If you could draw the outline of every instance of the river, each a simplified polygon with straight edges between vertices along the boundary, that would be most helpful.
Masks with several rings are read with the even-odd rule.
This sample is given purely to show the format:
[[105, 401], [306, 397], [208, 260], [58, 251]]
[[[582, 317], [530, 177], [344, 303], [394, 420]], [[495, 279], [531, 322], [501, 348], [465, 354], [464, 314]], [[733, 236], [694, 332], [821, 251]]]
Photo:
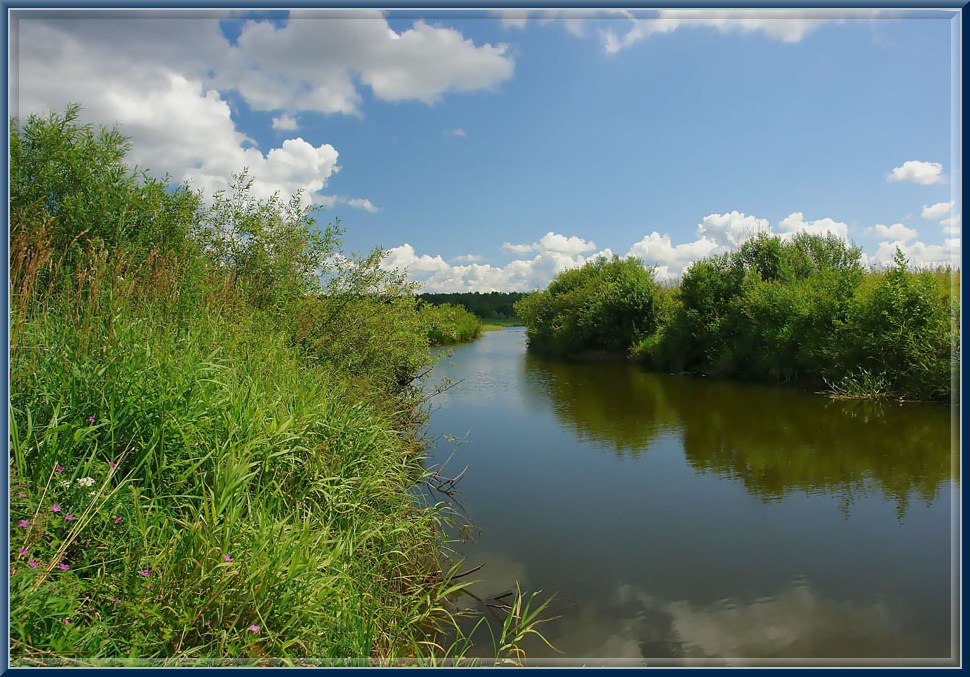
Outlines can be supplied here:
[[[488, 603], [516, 588], [553, 598], [545, 615], [558, 617], [539, 628], [556, 650], [533, 638], [525, 643], [529, 665], [953, 665], [958, 635], [957, 521], [959, 494], [950, 408], [936, 405], [837, 401], [800, 390], [645, 372], [634, 365], [610, 363], [562, 363], [527, 354], [524, 330], [510, 327], [455, 348], [435, 366], [431, 381], [452, 380], [456, 384], [432, 398], [429, 463], [451, 477], [466, 469], [453, 496], [467, 526], [453, 532], [467, 536], [453, 546], [468, 568], [484, 563], [470, 578], [475, 595]], [[470, 656], [488, 656], [492, 645], [482, 631]], [[469, 596], [464, 606], [481, 606]]]

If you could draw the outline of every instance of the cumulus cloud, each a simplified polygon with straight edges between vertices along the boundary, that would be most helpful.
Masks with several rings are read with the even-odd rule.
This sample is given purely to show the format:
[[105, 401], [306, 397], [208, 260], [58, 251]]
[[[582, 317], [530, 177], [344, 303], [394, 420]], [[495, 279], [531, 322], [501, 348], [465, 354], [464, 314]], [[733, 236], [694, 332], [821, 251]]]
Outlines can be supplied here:
[[921, 214], [922, 218], [932, 220], [940, 220], [949, 215], [954, 205], [954, 201], [950, 201], [948, 202], [942, 202], [931, 205], [924, 205]]
[[539, 241], [529, 244], [519, 244], [503, 243], [502, 250], [509, 253], [518, 254], [524, 254], [534, 251], [542, 253], [559, 253], [570, 256], [597, 249], [593, 242], [574, 236], [564, 236], [549, 230]]
[[894, 167], [887, 180], [892, 181], [904, 181], [927, 185], [943, 182], [942, 172], [943, 166], [939, 163], [919, 161], [906, 161], [900, 166]]
[[829, 218], [823, 218], [813, 221], [805, 221], [803, 212], [794, 212], [779, 222], [779, 228], [784, 232], [780, 234], [785, 239], [799, 233], [806, 233], [814, 235], [836, 235], [844, 240], [848, 240], [848, 225]]
[[670, 33], [682, 28], [710, 27], [722, 32], [759, 32], [769, 38], [791, 43], [800, 41], [807, 35], [825, 23], [840, 22], [850, 19], [871, 18], [879, 14], [878, 10], [787, 9], [786, 9], [751, 8], [747, 9], [673, 9], [659, 10], [652, 17], [642, 18], [632, 13], [627, 13], [631, 23], [625, 32], [619, 34], [611, 28], [602, 33], [605, 50], [610, 53], [615, 53], [653, 35]]
[[704, 257], [717, 253], [721, 246], [715, 241], [703, 236], [696, 241], [674, 245], [671, 240], [671, 236], [654, 231], [633, 245], [627, 255], [639, 258], [645, 265], [658, 267], [655, 273], [658, 278], [668, 278], [676, 275], [693, 262]]
[[889, 241], [880, 243], [877, 252], [869, 259], [874, 265], [890, 265], [893, 261], [897, 246], [909, 261], [910, 265], [917, 268], [943, 266], [949, 265], [955, 266], [960, 264], [961, 239], [956, 237], [945, 240], [941, 245], [927, 244], [921, 241], [906, 243], [898, 241]]
[[907, 227], [899, 222], [890, 226], [879, 224], [875, 225], [873, 230], [876, 235], [881, 238], [901, 242], [905, 242], [916, 238], [918, 234], [916, 230]]
[[706, 216], [698, 227], [698, 233], [700, 237], [709, 239], [724, 247], [735, 247], [759, 233], [770, 233], [769, 220], [746, 215], [737, 211], [733, 211], [725, 214], [714, 213]]
[[287, 114], [283, 114], [272, 119], [272, 128], [281, 131], [293, 131], [298, 129], [298, 123], [296, 119]]
[[[390, 101], [415, 100], [432, 104], [448, 93], [492, 88], [512, 76], [514, 64], [504, 45], [477, 45], [452, 29], [434, 27], [419, 21], [399, 33], [375, 10], [292, 12], [284, 23], [246, 20], [235, 43], [230, 43], [221, 32], [218, 14], [183, 10], [170, 12], [24, 13], [11, 15], [19, 38], [11, 76], [11, 113], [19, 117], [64, 109], [69, 102], [81, 102], [85, 121], [110, 125], [116, 122], [133, 143], [131, 159], [143, 167], [210, 191], [224, 188], [231, 173], [250, 167], [258, 194], [318, 192], [337, 169], [337, 152], [331, 145], [297, 138], [265, 151], [237, 128], [229, 102], [237, 95], [253, 110], [279, 112], [272, 124], [279, 132], [296, 130], [296, 113], [306, 111], [360, 115], [361, 87], [369, 87], [376, 97]], [[308, 195], [307, 200], [324, 201], [321, 195]]]
[[534, 244], [522, 245], [504, 245], [504, 250], [519, 254], [535, 253], [534, 257], [514, 260], [502, 267], [480, 262], [481, 256], [471, 254], [455, 257], [452, 263], [445, 262], [442, 257], [416, 253], [412, 245], [407, 243], [391, 249], [383, 264], [388, 269], [395, 268], [407, 271], [411, 279], [421, 283], [423, 291], [432, 292], [461, 291], [530, 291], [543, 288], [561, 271], [580, 266], [597, 257], [613, 257], [613, 252], [607, 248], [584, 257], [583, 252], [589, 252], [596, 248], [591, 243], [576, 237], [569, 237], [550, 232]]

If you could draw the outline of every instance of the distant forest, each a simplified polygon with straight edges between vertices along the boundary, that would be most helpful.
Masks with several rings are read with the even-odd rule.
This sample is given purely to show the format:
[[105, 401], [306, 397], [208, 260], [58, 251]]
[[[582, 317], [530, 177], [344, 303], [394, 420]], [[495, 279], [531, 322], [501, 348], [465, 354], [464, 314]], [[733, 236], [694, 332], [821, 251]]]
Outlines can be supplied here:
[[462, 293], [426, 293], [418, 295], [418, 298], [427, 303], [434, 305], [450, 304], [463, 306], [482, 320], [503, 320], [507, 321], [517, 319], [513, 307], [514, 303], [526, 295], [520, 292], [490, 292], [486, 293], [474, 292], [464, 292]]

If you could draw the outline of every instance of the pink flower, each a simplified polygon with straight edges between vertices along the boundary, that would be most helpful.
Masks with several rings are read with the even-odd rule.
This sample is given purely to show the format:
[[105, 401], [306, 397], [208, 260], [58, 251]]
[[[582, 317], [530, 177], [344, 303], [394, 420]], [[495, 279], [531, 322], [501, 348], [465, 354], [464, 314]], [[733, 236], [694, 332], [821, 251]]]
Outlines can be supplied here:
[[114, 523], [117, 524], [121, 523], [122, 519], [121, 517], [115, 517], [114, 519]]
[[40, 562], [37, 560], [32, 559], [28, 561], [28, 565], [32, 568], [36, 568], [39, 564]]
[[29, 520], [24, 519], [26, 520], [22, 520], [18, 521], [18, 525], [16, 525], [20, 528], [25, 528], [29, 527]]
[[248, 627], [248, 631], [256, 633], [260, 632], [260, 626], [255, 624]]
[[118, 598], [115, 598], [112, 602], [112, 604], [118, 604], [122, 601]]
[[93, 415], [88, 417], [88, 421], [93, 424], [95, 422], [95, 418]]
[[61, 512], [61, 506], [58, 504], [53, 504], [51, 507], [51, 511], [57, 513]]
[[76, 517], [72, 514], [67, 514], [64, 519], [67, 521], [72, 521], [76, 519]]
[[224, 554], [223, 557], [226, 562], [232, 562], [233, 560], [231, 556], [227, 554]]
[[149, 576], [153, 573], [151, 569], [143, 569], [138, 572], [141, 576], [145, 577]]
[[57, 471], [55, 472], [62, 472], [64, 471], [64, 467], [62, 466], [57, 466], [55, 470]]
[[70, 566], [67, 564], [62, 562], [57, 567], [61, 570], [65, 570], [65, 571], [70, 569]]
[[23, 548], [19, 549], [19, 554], [23, 555], [27, 555], [30, 553], [29, 552], [26, 548]]
[[19, 498], [27, 498], [27, 496], [25, 493], [19, 492], [18, 495]]
[[111, 468], [116, 468], [118, 465], [118, 463], [113, 461], [109, 461], [108, 463]]
[[69, 620], [71, 619], [65, 618], [63, 622], [64, 622], [65, 625], [70, 625], [71, 621]]

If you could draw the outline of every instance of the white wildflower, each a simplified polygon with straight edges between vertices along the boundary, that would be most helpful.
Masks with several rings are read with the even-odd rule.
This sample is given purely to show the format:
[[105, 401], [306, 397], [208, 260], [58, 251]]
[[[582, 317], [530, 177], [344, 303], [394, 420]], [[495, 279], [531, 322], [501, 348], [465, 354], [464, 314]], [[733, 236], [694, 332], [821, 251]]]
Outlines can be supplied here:
[[76, 480], [77, 484], [84, 487], [89, 487], [93, 486], [94, 482], [95, 482], [93, 478], [89, 477], [83, 477]]
[[68, 480], [64, 480], [59, 482], [60, 486], [64, 488], [70, 487], [72, 483]]

